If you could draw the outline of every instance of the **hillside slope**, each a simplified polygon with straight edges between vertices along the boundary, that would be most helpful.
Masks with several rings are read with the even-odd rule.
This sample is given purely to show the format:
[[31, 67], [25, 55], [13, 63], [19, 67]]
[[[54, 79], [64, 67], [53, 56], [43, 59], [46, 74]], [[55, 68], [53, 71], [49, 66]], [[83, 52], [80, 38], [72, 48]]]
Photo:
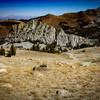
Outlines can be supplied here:
[[[3, 100], [84, 100], [100, 100], [100, 47], [96, 47], [91, 48], [87, 48], [79, 50], [75, 50], [62, 54], [52, 54], [48, 53], [31, 51], [23, 50], [17, 50], [17, 55], [10, 58], [6, 57], [0, 56], [0, 71], [2, 70], [6, 70], [6, 72], [0, 72], [0, 99]], [[46, 64], [48, 69], [49, 70], [43, 71], [45, 70], [33, 70], [32, 71], [33, 67], [41, 65], [42, 64]]]
[[82, 23], [83, 26], [89, 24], [89, 23], [93, 23], [94, 21], [98, 21], [96, 22], [100, 21], [98, 20], [100, 17], [100, 8], [96, 8], [98, 9], [91, 9], [84, 11], [82, 11], [74, 13], [66, 13], [62, 15], [58, 16], [52, 15], [50, 14], [36, 18], [38, 20], [43, 22], [54, 26], [55, 27], [62, 27], [61, 24], [63, 23], [67, 25], [65, 26], [74, 27], [80, 27]]

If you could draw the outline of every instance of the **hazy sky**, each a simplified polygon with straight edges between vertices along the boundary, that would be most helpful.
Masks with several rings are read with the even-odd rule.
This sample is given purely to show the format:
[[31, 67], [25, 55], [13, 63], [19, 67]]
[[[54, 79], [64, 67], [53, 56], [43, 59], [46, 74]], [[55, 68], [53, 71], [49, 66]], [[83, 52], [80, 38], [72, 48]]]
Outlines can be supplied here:
[[88, 9], [92, 9], [100, 7], [100, 0], [0, 0], [0, 16], [16, 15], [29, 16], [39, 16], [44, 15], [49, 13], [51, 14], [60, 15], [64, 13], [70, 12], [74, 12]]

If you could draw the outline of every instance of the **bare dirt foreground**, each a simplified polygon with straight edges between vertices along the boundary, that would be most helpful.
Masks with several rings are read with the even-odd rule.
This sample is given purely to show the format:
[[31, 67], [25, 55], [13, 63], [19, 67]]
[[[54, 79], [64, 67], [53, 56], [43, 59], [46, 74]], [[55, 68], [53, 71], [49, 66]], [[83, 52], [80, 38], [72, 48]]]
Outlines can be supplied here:
[[[17, 55], [10, 58], [0, 56], [0, 100], [100, 100], [100, 47], [93, 47], [95, 48], [90, 48], [71, 51], [60, 54], [52, 54], [40, 52], [31, 51], [23, 50], [17, 50]], [[48, 66], [48, 70], [33, 70], [32, 71], [33, 67], [41, 65], [41, 64], [45, 64]]]

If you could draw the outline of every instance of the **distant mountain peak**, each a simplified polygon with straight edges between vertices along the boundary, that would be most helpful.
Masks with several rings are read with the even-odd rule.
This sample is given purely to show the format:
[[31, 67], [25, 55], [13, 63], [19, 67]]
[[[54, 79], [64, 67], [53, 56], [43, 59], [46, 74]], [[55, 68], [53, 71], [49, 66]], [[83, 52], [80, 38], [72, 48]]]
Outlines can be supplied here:
[[0, 20], [4, 20], [13, 19], [18, 19], [16, 20], [23, 19], [27, 19], [34, 18], [34, 16], [29, 16], [17, 15], [9, 15], [7, 16], [3, 17], [5, 16], [0, 16]]

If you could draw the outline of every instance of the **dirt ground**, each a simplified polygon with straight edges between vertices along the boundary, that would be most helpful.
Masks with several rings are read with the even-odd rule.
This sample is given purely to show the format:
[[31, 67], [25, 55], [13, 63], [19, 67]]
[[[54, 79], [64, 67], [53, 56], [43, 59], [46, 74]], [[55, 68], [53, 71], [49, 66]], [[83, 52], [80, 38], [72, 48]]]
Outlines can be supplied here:
[[[7, 57], [0, 56], [0, 100], [100, 100], [100, 47], [94, 47], [92, 48], [88, 48], [77, 50], [73, 50], [59, 54], [53, 54], [41, 52], [25, 50], [17, 50], [17, 56]], [[48, 70], [33, 70], [33, 68], [38, 66], [43, 64], [47, 65]]]

